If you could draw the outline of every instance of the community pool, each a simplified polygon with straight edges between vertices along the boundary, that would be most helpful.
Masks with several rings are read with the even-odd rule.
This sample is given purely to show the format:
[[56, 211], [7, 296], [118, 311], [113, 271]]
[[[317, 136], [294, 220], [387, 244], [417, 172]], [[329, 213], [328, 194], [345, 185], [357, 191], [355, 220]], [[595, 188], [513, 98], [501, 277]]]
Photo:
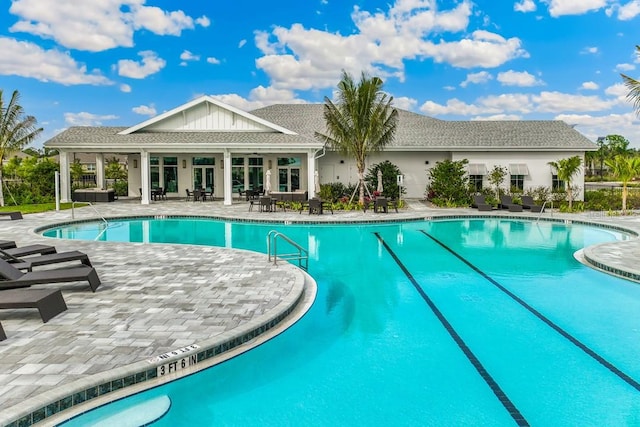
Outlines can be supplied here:
[[198, 373], [98, 408], [66, 423], [70, 426], [94, 425], [116, 413], [163, 396], [170, 397], [170, 410], [153, 425], [258, 425], [262, 426], [303, 425], [409, 425], [452, 426], [470, 425], [603, 426], [640, 425], [640, 285], [592, 270], [574, 260], [573, 252], [596, 243], [628, 238], [621, 232], [582, 225], [497, 219], [470, 219], [358, 225], [281, 225], [183, 219], [121, 220], [103, 231], [99, 223], [80, 223], [44, 232], [49, 237], [111, 240], [120, 241], [184, 243], [233, 247], [264, 252], [267, 232], [275, 228], [310, 249], [309, 272], [318, 282], [318, 296], [311, 310], [289, 330], [249, 352]]

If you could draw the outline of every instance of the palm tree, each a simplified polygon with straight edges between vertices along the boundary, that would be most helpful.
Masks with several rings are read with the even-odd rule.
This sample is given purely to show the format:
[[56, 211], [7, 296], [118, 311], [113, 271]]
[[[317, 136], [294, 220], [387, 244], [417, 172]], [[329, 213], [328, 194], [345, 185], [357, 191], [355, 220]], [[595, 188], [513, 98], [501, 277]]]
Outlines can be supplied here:
[[333, 103], [329, 98], [325, 96], [324, 114], [327, 130], [327, 135], [316, 132], [316, 137], [328, 144], [331, 148], [345, 155], [349, 155], [355, 158], [359, 181], [359, 201], [363, 205], [365, 190], [364, 177], [366, 156], [370, 153], [383, 150], [386, 145], [392, 141], [396, 130], [398, 119], [398, 111], [391, 106], [393, 98], [382, 91], [383, 81], [377, 77], [368, 77], [363, 71], [359, 84], [355, 83], [351, 75], [343, 71], [342, 80], [338, 83], [337, 102]]
[[4, 206], [3, 182], [2, 173], [2, 165], [6, 155], [11, 152], [21, 151], [25, 146], [29, 144], [42, 132], [43, 128], [37, 128], [37, 120], [32, 116], [25, 116], [22, 106], [19, 103], [19, 95], [18, 90], [14, 91], [8, 104], [5, 105], [1, 88], [0, 91], [0, 206]]
[[[627, 75], [621, 74], [623, 80], [625, 85], [629, 90], [627, 98], [632, 101], [637, 114], [640, 115], [640, 81], [634, 79]], [[636, 52], [640, 57], [640, 45], [636, 45]]]
[[572, 178], [580, 172], [580, 167], [582, 163], [582, 160], [580, 156], [575, 156], [565, 159], [561, 159], [556, 162], [552, 161], [547, 163], [551, 166], [556, 169], [558, 179], [564, 181], [566, 184], [569, 207], [569, 211], [572, 211], [573, 193], [573, 189], [571, 184]]
[[636, 177], [640, 175], [640, 158], [621, 155], [617, 155], [612, 159], [606, 161], [607, 166], [611, 169], [613, 175], [621, 181], [623, 186], [622, 193], [622, 209], [624, 215], [626, 212], [626, 204], [628, 193], [627, 184]]

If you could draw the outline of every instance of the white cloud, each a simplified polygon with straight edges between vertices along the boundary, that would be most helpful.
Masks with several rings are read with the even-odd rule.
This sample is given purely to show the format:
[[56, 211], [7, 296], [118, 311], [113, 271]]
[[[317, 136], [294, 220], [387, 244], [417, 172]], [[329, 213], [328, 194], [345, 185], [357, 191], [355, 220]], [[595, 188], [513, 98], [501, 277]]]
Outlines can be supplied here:
[[210, 26], [210, 22], [209, 18], [203, 15], [204, 16], [198, 17], [200, 18], [195, 19], [195, 23], [205, 28], [206, 28]]
[[[352, 16], [357, 31], [345, 36], [316, 29], [309, 29], [300, 24], [294, 24], [290, 28], [276, 27], [269, 33], [259, 31], [254, 34], [254, 42], [264, 55], [256, 60], [256, 66], [268, 75], [274, 87], [297, 90], [308, 90], [332, 87], [340, 77], [340, 69], [356, 75], [363, 70], [384, 79], [391, 77], [403, 82], [405, 62], [409, 60], [431, 60], [462, 68], [497, 67], [514, 58], [529, 57], [518, 37], [507, 39], [498, 34], [483, 30], [470, 31], [468, 27], [473, 13], [473, 3], [468, 0], [461, 1], [451, 10], [438, 10], [434, 1], [398, 0], [387, 11], [378, 10], [374, 13], [355, 7]], [[445, 38], [440, 35], [445, 32], [450, 34]]]
[[615, 97], [620, 98], [625, 98], [627, 95], [629, 91], [627, 87], [621, 82], [616, 84], [615, 84], [606, 88], [605, 90], [605, 94]]
[[541, 112], [560, 113], [568, 111], [580, 112], [597, 111], [607, 110], [615, 104], [615, 101], [609, 100], [604, 100], [596, 96], [588, 96], [567, 94], [555, 91], [545, 91], [537, 95], [532, 96], [532, 101], [537, 104], [536, 111]]
[[125, 93], [130, 93], [131, 91], [132, 90], [130, 85], [126, 84], [121, 84], [120, 86], [120, 90]]
[[513, 121], [522, 119], [522, 116], [511, 114], [496, 114], [496, 115], [472, 117], [471, 120], [474, 121], [505, 121], [509, 120]]
[[114, 120], [119, 117], [115, 115], [98, 115], [86, 112], [81, 112], [79, 113], [64, 113], [65, 123], [70, 126], [101, 126], [103, 123], [103, 121]]
[[185, 50], [181, 53], [180, 58], [181, 60], [186, 61], [199, 61], [200, 59], [200, 55], [196, 55], [191, 52], [187, 50]]
[[565, 15], [581, 15], [591, 11], [595, 11], [605, 7], [609, 0], [546, 0], [549, 4], [549, 12], [552, 17], [557, 17]]
[[394, 97], [393, 100], [393, 106], [397, 108], [405, 110], [412, 111], [414, 110], [417, 104], [417, 100], [412, 98], [406, 97]]
[[471, 73], [467, 75], [466, 79], [462, 82], [460, 84], [461, 87], [465, 87], [469, 84], [477, 84], [486, 83], [494, 77], [490, 73], [485, 71], [482, 71], [477, 73]]
[[536, 11], [536, 5], [534, 1], [532, 0], [521, 0], [521, 1], [514, 4], [514, 10], [518, 12], [522, 12], [524, 13]]
[[241, 40], [238, 44], [238, 48], [242, 48], [246, 43], [247, 41], [248, 40], [245, 39]]
[[236, 94], [229, 94], [211, 95], [215, 98], [225, 103], [247, 111], [279, 103], [296, 104], [306, 103], [306, 101], [296, 98], [294, 93], [290, 90], [276, 89], [272, 87], [267, 87], [259, 86], [251, 90], [248, 98], [244, 98]]
[[633, 70], [637, 67], [635, 65], [627, 63], [616, 64], [615, 71], [618, 72], [624, 72]]
[[68, 48], [91, 51], [101, 51], [118, 47], [133, 47], [133, 33], [138, 30], [147, 30], [155, 34], [179, 36], [184, 29], [192, 29], [197, 25], [206, 26], [210, 23], [204, 16], [195, 20], [181, 11], [165, 11], [157, 7], [143, 5], [146, 0], [119, 0], [85, 1], [79, 8], [77, 0], [56, 0], [54, 8], [50, 0], [13, 0], [8, 12], [18, 17], [18, 21], [9, 28], [13, 32], [25, 32], [44, 38], [52, 39], [59, 44]]
[[154, 106], [152, 105], [147, 106], [145, 105], [142, 105], [132, 108], [132, 111], [137, 114], [149, 116], [155, 116], [156, 114], [156, 110]]
[[618, 19], [625, 21], [630, 20], [634, 18], [640, 14], [640, 0], [633, 0], [628, 3], [618, 8]]
[[220, 60], [214, 57], [209, 57], [206, 59], [207, 63], [213, 64], [215, 65], [220, 64]]
[[166, 65], [166, 61], [158, 57], [156, 53], [152, 51], [143, 51], [138, 54], [143, 58], [141, 63], [131, 60], [119, 60], [117, 65], [118, 67], [118, 74], [121, 76], [138, 79], [142, 79], [152, 74], [159, 72]]
[[598, 54], [599, 52], [599, 51], [598, 47], [594, 47], [592, 46], [590, 47], [586, 47], [580, 52], [583, 54]]
[[580, 89], [587, 90], [595, 90], [599, 89], [599, 85], [596, 83], [592, 81], [586, 81], [588, 82], [583, 82], [581, 86], [580, 85]]
[[609, 114], [600, 116], [596, 116], [585, 114], [561, 114], [555, 117], [556, 120], [562, 120], [570, 124], [575, 124], [577, 129], [592, 141], [596, 141], [598, 137], [613, 134], [618, 134], [623, 136], [628, 139], [635, 148], [640, 148], [640, 122], [637, 117], [633, 112], [621, 114]]
[[65, 85], [78, 85], [82, 84], [99, 85], [108, 85], [113, 83], [98, 71], [88, 73], [85, 65], [77, 63], [68, 53], [64, 53], [54, 49], [46, 50], [35, 44], [10, 38], [0, 37], [0, 47], [3, 57], [0, 61], [0, 75], [14, 75], [29, 78], [33, 78], [45, 82], [53, 82]]
[[519, 72], [511, 70], [506, 71], [498, 73], [497, 80], [504, 86], [514, 86], [527, 87], [536, 86], [544, 84], [544, 82], [540, 81], [533, 75], [525, 71], [523, 72]]

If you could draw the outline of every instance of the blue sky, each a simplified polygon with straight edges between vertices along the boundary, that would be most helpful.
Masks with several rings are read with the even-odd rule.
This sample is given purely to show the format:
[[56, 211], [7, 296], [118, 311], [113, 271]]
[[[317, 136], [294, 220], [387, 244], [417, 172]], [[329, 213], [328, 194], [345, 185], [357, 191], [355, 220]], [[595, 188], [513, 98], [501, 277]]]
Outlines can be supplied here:
[[621, 134], [631, 141], [632, 146], [640, 149], [640, 122], [627, 98], [619, 73], [640, 77], [635, 47], [640, 41], [640, 0], [364, 0], [353, 2], [341, 0], [281, 0], [271, 1], [237, 0], [232, 2], [147, 0], [14, 0], [4, 3], [0, 12], [0, 52], [0, 87], [7, 97], [17, 88], [26, 112], [36, 117], [45, 130], [35, 147], [67, 127], [81, 125], [131, 126], [206, 93], [246, 111], [275, 103], [322, 102], [325, 96], [331, 96], [343, 69], [358, 77], [362, 71], [382, 77], [397, 107], [446, 120], [557, 119], [566, 121], [592, 140], [608, 134]]

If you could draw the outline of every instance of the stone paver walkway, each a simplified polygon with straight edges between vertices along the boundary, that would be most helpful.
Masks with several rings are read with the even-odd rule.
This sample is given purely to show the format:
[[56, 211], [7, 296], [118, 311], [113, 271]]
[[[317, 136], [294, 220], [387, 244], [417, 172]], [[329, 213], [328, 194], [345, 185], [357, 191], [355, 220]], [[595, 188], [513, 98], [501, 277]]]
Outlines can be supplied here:
[[[103, 282], [97, 293], [92, 293], [86, 283], [59, 284], [69, 309], [44, 324], [35, 310], [1, 310], [0, 319], [9, 339], [0, 343], [0, 425], [5, 425], [35, 410], [81, 384], [95, 384], [95, 376], [122, 375], [122, 369], [139, 366], [155, 356], [198, 343], [212, 344], [282, 315], [302, 300], [316, 284], [296, 268], [284, 262], [273, 266], [264, 254], [223, 248], [160, 244], [139, 244], [45, 239], [32, 231], [38, 227], [72, 220], [70, 211], [26, 215], [23, 221], [0, 220], [0, 239], [14, 240], [21, 246], [34, 243], [54, 244], [59, 251], [80, 250], [89, 255]], [[408, 201], [408, 208], [398, 213], [380, 214], [356, 211], [319, 215], [294, 212], [249, 212], [247, 202], [236, 202], [231, 207], [218, 202], [159, 201], [143, 207], [137, 200], [121, 200], [74, 210], [75, 219], [106, 217], [141, 215], [197, 215], [250, 220], [336, 222], [424, 219], [442, 216], [477, 215], [478, 211], [470, 209], [433, 209], [418, 201]], [[613, 267], [619, 272], [640, 273], [636, 261], [640, 255], [640, 239], [603, 244], [588, 248], [583, 252], [594, 262]], [[578, 220], [620, 227], [640, 232], [640, 216], [612, 217], [597, 214], [567, 215], [544, 213], [545, 218]], [[537, 218], [538, 214], [515, 214], [493, 211], [492, 215]]]

